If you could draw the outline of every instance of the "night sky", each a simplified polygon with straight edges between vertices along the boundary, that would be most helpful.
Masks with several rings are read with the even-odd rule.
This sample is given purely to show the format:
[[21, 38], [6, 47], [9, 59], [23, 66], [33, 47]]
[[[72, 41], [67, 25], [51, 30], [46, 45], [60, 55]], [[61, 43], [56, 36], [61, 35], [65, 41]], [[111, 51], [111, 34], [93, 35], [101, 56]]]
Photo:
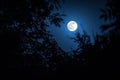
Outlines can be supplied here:
[[[105, 23], [104, 21], [99, 18], [100, 14], [101, 14], [101, 10], [99, 9], [103, 9], [105, 6], [105, 2], [106, 4], [105, 0], [67, 0], [62, 3], [62, 9], [61, 7], [60, 12], [64, 13], [66, 16], [65, 15], [63, 23], [61, 23], [61, 27], [59, 28], [54, 27], [50, 27], [50, 30], [52, 34], [53, 34], [55, 39], [58, 43], [61, 48], [66, 51], [70, 51], [72, 49], [70, 48], [75, 49], [77, 45], [77, 44], [74, 43], [73, 40], [69, 39], [72, 37], [75, 37], [75, 33], [78, 32], [82, 34], [84, 29], [88, 34], [89, 35], [90, 35], [92, 40], [94, 34], [95, 35], [96, 33], [100, 33], [100, 26], [104, 23]], [[67, 29], [67, 23], [72, 20], [73, 20], [77, 22], [78, 24], [78, 29], [76, 31], [72, 32]]]

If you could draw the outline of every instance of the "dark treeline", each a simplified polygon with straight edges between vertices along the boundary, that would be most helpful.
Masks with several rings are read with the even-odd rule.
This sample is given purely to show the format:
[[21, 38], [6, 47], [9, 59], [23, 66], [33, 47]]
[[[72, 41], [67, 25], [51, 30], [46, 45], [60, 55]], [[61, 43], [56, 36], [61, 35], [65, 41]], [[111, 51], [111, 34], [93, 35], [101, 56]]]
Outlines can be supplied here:
[[101, 27], [102, 35], [98, 34], [94, 36], [94, 43], [91, 43], [90, 38], [90, 37], [85, 31], [83, 35], [79, 33], [76, 34], [76, 35], [73, 39], [78, 45], [77, 49], [71, 51], [72, 55], [67, 55], [70, 54], [66, 52], [61, 49], [58, 45], [56, 41], [55, 41], [47, 28], [51, 25], [55, 25], [56, 27], [60, 27], [60, 22], [64, 21], [63, 20], [64, 14], [63, 14], [58, 11], [61, 7], [61, 2], [58, 0], [18, 0], [0, 0], [0, 52], [2, 61], [1, 65], [6, 68], [4, 70], [6, 77], [10, 75], [10, 78], [21, 79], [25, 78], [42, 79], [66, 79], [70, 78], [79, 79], [88, 79], [86, 78], [95, 79], [109, 79], [115, 74], [119, 74], [120, 70], [119, 68], [120, 66], [120, 11], [120, 3], [116, 0], [107, 0], [106, 8], [105, 9], [101, 9], [101, 13], [100, 18], [104, 19], [106, 21], [110, 20], [112, 22], [107, 24], [103, 24]]

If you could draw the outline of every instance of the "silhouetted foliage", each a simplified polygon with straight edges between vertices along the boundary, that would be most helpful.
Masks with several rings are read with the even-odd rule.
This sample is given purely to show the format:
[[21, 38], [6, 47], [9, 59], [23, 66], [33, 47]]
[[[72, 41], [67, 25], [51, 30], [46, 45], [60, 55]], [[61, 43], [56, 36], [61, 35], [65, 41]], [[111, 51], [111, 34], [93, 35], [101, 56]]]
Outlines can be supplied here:
[[[104, 57], [104, 58], [108, 57], [110, 59], [108, 59], [109, 61], [107, 62], [113, 66], [114, 65], [120, 65], [119, 60], [120, 62], [120, 59], [117, 57], [120, 57], [119, 51], [120, 53], [119, 49], [120, 41], [119, 43], [120, 37], [120, 27], [119, 29], [120, 25], [120, 8], [119, 1], [115, 0], [107, 0], [106, 9], [103, 9], [104, 12], [102, 13], [107, 15], [102, 18], [106, 18], [104, 17], [108, 18], [105, 20], [111, 20], [111, 22], [102, 26], [101, 29], [102, 27], [102, 31], [108, 31], [106, 30], [111, 29], [106, 33], [103, 34], [105, 35], [101, 38], [104, 39], [104, 43], [103, 43], [105, 47], [104, 48], [104, 54], [105, 52]], [[108, 60], [106, 59], [105, 59], [106, 61]], [[105, 41], [106, 38], [106, 43]]]
[[120, 5], [119, 1], [115, 0], [107, 0], [106, 9], [101, 9], [102, 13], [103, 14], [99, 17], [102, 18], [106, 21], [111, 21], [111, 23], [106, 24], [101, 27], [102, 29], [102, 31], [104, 31], [110, 28], [117, 30], [120, 29], [119, 27], [120, 25], [120, 8], [118, 7], [120, 7], [119, 3]]
[[61, 6], [60, 4], [61, 2], [57, 0], [21, 0], [19, 1], [15, 0], [9, 1], [11, 0], [0, 0], [0, 53], [5, 55], [4, 56], [3, 58], [8, 61], [7, 67], [11, 69], [9, 69], [12, 73], [12, 70], [20, 70], [20, 72], [22, 68], [25, 68], [29, 75], [33, 70], [34, 73], [37, 70], [41, 72], [46, 72], [50, 70], [55, 70], [57, 64], [61, 63], [62, 60], [65, 54], [65, 52], [59, 47], [57, 43], [52, 37], [52, 36], [47, 28], [51, 26], [51, 25], [55, 25], [56, 27], [60, 27], [60, 22], [64, 21], [63, 20], [62, 18], [64, 15], [59, 12], [59, 10]]

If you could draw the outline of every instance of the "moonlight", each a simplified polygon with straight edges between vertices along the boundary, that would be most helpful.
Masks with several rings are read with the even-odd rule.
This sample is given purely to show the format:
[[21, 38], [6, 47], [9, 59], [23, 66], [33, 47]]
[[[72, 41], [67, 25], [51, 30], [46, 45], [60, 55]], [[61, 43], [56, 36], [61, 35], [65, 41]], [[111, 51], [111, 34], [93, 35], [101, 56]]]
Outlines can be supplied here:
[[71, 31], [75, 31], [77, 28], [78, 27], [77, 22], [73, 21], [69, 21], [67, 25], [68, 30]]

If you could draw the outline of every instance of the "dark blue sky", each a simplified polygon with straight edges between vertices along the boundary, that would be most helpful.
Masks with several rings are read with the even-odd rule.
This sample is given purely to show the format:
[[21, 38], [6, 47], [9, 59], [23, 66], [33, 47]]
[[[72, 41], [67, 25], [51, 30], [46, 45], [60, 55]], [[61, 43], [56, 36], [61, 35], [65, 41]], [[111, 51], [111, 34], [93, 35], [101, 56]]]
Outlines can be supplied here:
[[[100, 31], [99, 27], [105, 22], [103, 20], [99, 19], [100, 13], [101, 15], [100, 9], [104, 8], [105, 6], [105, 0], [66, 0], [63, 4], [61, 9], [60, 12], [66, 14], [65, 18], [64, 16], [64, 21], [65, 22], [61, 23], [61, 28], [51, 27], [51, 29], [50, 30], [52, 34], [53, 34], [55, 39], [58, 43], [61, 48], [66, 51], [70, 51], [71, 48], [76, 48], [77, 44], [73, 42], [74, 41], [70, 39], [70, 37], [74, 37], [76, 32], [79, 31], [81, 34], [83, 30], [84, 29], [90, 36], [91, 34], [91, 36], [97, 32], [98, 34]], [[66, 26], [69, 21], [73, 20], [77, 22], [78, 24], [78, 29], [76, 31], [72, 32], [71, 32], [66, 28], [68, 27]]]

